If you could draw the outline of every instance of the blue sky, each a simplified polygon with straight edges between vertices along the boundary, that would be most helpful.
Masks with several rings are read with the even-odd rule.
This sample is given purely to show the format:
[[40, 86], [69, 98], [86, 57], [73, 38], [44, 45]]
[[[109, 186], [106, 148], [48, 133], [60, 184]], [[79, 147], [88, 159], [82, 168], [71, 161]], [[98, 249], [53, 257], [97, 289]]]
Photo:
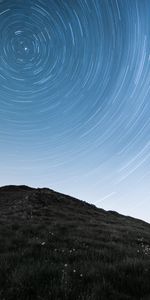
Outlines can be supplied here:
[[100, 0], [54, 1], [42, 0], [32, 1], [6, 0], [0, 2], [0, 30], [1, 34], [0, 55], [0, 185], [13, 184], [26, 184], [32, 186], [45, 186], [87, 201], [105, 209], [116, 210], [124, 214], [131, 215], [149, 221], [150, 199], [150, 83], [150, 0]]

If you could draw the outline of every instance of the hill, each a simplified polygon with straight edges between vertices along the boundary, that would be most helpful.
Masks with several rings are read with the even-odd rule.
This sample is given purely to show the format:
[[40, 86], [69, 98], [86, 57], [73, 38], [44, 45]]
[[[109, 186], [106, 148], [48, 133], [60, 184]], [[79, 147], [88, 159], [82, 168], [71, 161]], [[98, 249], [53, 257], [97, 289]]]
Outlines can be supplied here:
[[150, 224], [134, 218], [124, 216], [112, 211], [105, 211], [87, 203], [46, 188], [40, 189], [36, 189], [25, 186], [6, 186], [0, 188], [0, 300], [106, 300], [125, 300], [129, 299], [142, 300], [150, 299]]

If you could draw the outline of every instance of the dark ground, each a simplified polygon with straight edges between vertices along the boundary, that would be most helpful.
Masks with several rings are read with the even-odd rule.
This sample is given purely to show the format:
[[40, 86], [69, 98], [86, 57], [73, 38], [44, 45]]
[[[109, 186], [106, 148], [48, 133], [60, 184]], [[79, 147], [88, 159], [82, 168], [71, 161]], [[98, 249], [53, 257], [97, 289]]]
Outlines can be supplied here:
[[77, 300], [118, 300], [127, 300], [131, 299], [140, 300], [150, 300], [150, 224], [130, 217], [126, 217], [115, 212], [107, 212], [87, 203], [53, 191], [48, 189], [35, 189], [24, 186], [10, 186], [0, 188], [0, 300]]

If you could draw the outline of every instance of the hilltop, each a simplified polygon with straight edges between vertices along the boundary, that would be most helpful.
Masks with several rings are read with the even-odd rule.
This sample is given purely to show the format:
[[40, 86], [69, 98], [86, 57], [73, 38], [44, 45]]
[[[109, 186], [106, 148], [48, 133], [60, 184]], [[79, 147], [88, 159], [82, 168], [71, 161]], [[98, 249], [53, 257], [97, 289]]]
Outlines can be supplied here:
[[137, 219], [122, 215], [116, 212], [100, 209], [93, 205], [66, 195], [59, 193], [47, 188], [39, 189], [32, 188], [25, 186], [6, 186], [0, 188], [0, 299], [5, 300], [103, 300], [131, 300], [146, 300], [150, 299], [150, 224]]

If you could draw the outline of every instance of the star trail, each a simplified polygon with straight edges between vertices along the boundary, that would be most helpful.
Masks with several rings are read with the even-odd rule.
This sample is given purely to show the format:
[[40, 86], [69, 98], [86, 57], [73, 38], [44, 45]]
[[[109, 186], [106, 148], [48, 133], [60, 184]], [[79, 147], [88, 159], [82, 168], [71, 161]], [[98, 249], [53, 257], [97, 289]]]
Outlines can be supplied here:
[[46, 186], [90, 202], [105, 209], [116, 210], [125, 214], [129, 214], [150, 221], [147, 211], [150, 206], [150, 193], [149, 189], [150, 179], [150, 0], [144, 0], [52, 0], [12, 0], [0, 0], [0, 170], [0, 184], [27, 184], [31, 186]]

